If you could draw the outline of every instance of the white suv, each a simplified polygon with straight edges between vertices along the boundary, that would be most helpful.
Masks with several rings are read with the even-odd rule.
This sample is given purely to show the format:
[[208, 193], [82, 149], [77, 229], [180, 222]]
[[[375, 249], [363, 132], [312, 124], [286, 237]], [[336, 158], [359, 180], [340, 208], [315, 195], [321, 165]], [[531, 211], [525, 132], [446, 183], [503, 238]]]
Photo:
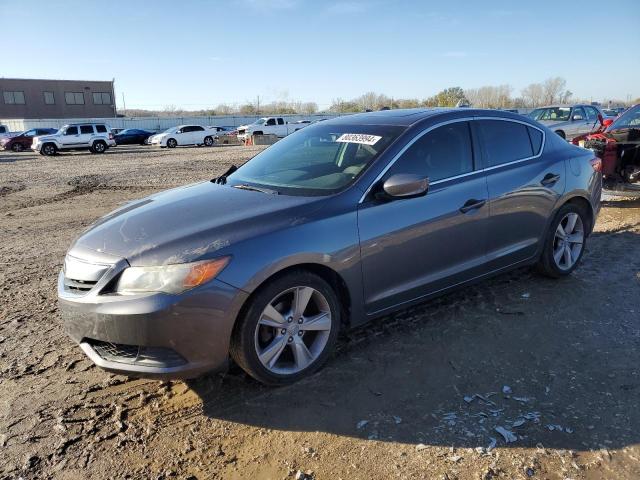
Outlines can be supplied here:
[[57, 133], [50, 135], [34, 137], [31, 149], [45, 155], [53, 155], [62, 150], [89, 150], [93, 153], [104, 153], [109, 147], [117, 145], [113, 135], [109, 127], [101, 123], [85, 123], [81, 124], [76, 124], [64, 125]]

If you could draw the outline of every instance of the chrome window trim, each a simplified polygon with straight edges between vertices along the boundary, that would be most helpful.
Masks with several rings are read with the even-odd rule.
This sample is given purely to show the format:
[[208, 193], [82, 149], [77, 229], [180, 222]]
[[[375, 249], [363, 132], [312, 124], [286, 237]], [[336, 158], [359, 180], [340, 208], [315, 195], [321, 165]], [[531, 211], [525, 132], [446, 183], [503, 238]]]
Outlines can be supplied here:
[[542, 155], [546, 144], [546, 135], [545, 131], [538, 127], [527, 122], [516, 119], [501, 117], [479, 116], [475, 117], [466, 117], [453, 119], [435, 124], [421, 132], [417, 135], [394, 156], [380, 174], [374, 180], [365, 191], [357, 204], [362, 204], [373, 187], [387, 172], [404, 153], [418, 140], [423, 136], [435, 129], [449, 124], [461, 122], [469, 122], [479, 120], [497, 120], [518, 123], [539, 130], [542, 134], [542, 140], [540, 150], [536, 155], [493, 166], [438, 180], [430, 183], [430, 186], [480, 173], [538, 158]]

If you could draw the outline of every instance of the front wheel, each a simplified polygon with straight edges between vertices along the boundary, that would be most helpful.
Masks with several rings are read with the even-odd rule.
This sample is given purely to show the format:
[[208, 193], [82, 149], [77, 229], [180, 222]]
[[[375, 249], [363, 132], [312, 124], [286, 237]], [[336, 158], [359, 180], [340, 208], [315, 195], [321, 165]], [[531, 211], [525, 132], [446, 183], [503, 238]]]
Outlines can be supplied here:
[[281, 385], [294, 382], [314, 372], [324, 364], [334, 348], [340, 324], [340, 304], [332, 287], [320, 277], [310, 272], [296, 271], [284, 275], [268, 284], [255, 294], [235, 328], [231, 343], [230, 353], [235, 362], [255, 379], [267, 385]]
[[587, 231], [587, 215], [583, 208], [575, 204], [566, 204], [560, 208], [552, 223], [546, 237], [542, 253], [536, 268], [543, 274], [553, 278], [559, 278], [570, 274], [577, 266], [583, 255], [586, 243]]
[[171, 138], [167, 140], [166, 145], [169, 148], [174, 148], [177, 146], [177, 142], [175, 139]]
[[57, 153], [57, 149], [55, 145], [50, 143], [47, 143], [41, 147], [41, 153], [47, 156], [51, 156], [56, 154]]
[[214, 142], [213, 138], [210, 136], [208, 136], [204, 138], [204, 145], [208, 147], [209, 147], [213, 146]]
[[22, 152], [24, 149], [23, 145], [20, 143], [14, 143], [12, 147], [11, 146], [12, 151], [18, 153], [18, 152]]

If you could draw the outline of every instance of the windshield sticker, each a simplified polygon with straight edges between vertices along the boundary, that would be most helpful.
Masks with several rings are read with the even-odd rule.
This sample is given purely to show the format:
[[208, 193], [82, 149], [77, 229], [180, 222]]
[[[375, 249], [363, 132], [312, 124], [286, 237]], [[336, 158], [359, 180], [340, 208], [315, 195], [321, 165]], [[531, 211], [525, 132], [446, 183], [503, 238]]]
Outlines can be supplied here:
[[373, 145], [379, 141], [383, 137], [374, 135], [364, 134], [346, 133], [348, 134], [342, 134], [335, 142], [354, 143], [368, 145]]

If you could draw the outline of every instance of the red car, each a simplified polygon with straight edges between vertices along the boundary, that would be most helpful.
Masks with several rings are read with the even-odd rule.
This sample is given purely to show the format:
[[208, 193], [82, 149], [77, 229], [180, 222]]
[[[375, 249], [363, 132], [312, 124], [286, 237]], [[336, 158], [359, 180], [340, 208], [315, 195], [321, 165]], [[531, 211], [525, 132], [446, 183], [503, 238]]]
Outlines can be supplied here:
[[633, 194], [640, 194], [640, 104], [628, 109], [616, 119], [605, 119], [602, 126], [595, 132], [574, 138], [572, 142], [576, 145], [593, 150], [602, 160], [603, 186], [609, 193], [626, 195]]
[[0, 141], [0, 149], [9, 150], [16, 152], [20, 152], [24, 150], [27, 150], [31, 147], [34, 137], [39, 136], [52, 134], [57, 132], [57, 129], [45, 128], [36, 128], [21, 133], [16, 136], [4, 138]]

